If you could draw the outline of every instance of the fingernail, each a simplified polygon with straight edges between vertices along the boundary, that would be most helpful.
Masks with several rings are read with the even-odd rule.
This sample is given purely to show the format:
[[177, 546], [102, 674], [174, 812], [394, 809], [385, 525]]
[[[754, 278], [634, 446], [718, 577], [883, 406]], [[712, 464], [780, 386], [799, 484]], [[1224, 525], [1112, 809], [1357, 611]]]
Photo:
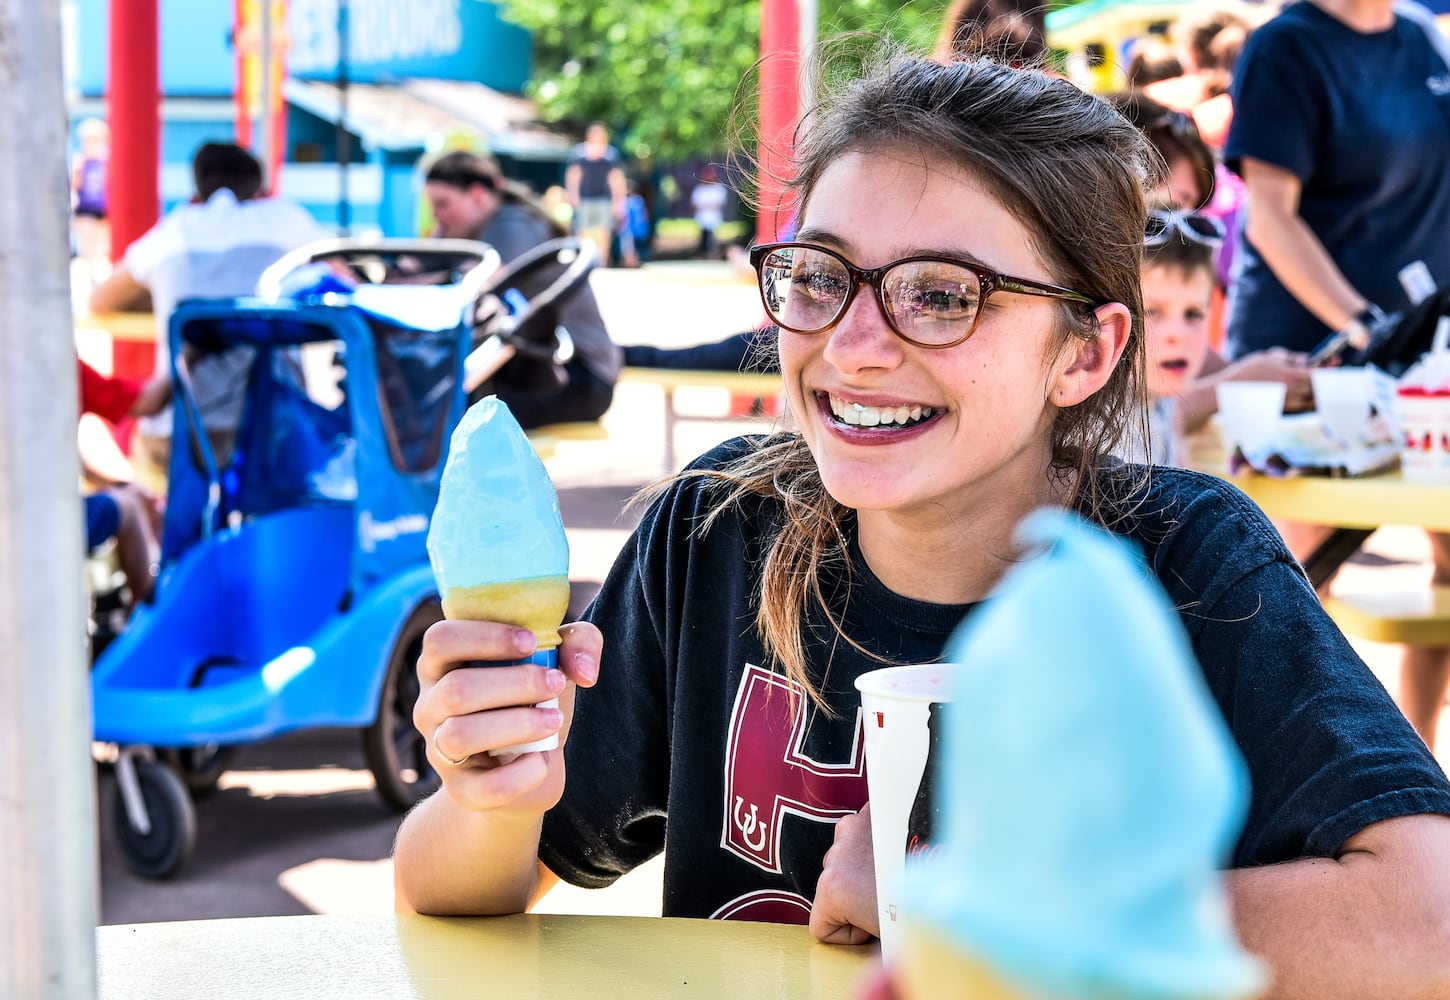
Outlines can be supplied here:
[[577, 653], [574, 658], [574, 669], [577, 676], [582, 680], [592, 682], [598, 678], [598, 663], [592, 655], [587, 653]]
[[562, 726], [563, 720], [563, 713], [559, 709], [551, 708], [540, 709], [544, 718], [545, 724], [555, 731]]
[[564, 689], [567, 679], [560, 670], [550, 668], [546, 668], [544, 681], [546, 689], [550, 694], [558, 695]]
[[533, 632], [525, 629], [519, 629], [514, 632], [514, 640], [517, 651], [526, 654], [534, 651], [536, 644], [536, 638]]

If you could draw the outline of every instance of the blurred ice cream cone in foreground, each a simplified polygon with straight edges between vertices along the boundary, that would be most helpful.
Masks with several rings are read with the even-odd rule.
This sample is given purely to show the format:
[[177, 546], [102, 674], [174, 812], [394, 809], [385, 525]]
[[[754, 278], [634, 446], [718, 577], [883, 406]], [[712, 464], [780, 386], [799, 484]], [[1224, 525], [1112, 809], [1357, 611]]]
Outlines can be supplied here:
[[1120, 541], [1063, 513], [1040, 513], [1025, 522], [1018, 541], [1030, 553], [948, 644], [945, 658], [962, 665], [944, 715], [941, 772], [935, 783], [942, 801], [939, 853], [908, 864], [903, 889], [904, 942], [901, 957], [889, 971], [903, 1000], [1245, 1000], [1263, 990], [1264, 972], [1235, 939], [1220, 870], [1241, 828], [1247, 805], [1247, 770], [1211, 696], [1169, 600]]

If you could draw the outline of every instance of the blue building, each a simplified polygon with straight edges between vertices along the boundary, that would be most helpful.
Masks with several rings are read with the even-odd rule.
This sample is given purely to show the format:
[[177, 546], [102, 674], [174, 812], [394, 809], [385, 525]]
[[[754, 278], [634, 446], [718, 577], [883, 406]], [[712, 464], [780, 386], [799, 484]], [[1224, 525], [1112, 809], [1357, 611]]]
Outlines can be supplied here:
[[[326, 225], [347, 221], [349, 232], [379, 230], [388, 235], [415, 234], [418, 185], [416, 166], [421, 156], [447, 143], [466, 143], [494, 153], [508, 174], [542, 187], [559, 179], [571, 140], [538, 124], [532, 103], [520, 96], [530, 71], [529, 33], [502, 20], [495, 3], [481, 0], [288, 0], [286, 70], [283, 88], [288, 132], [278, 189], [310, 209]], [[234, 0], [159, 0], [162, 138], [160, 186], [163, 210], [191, 196], [190, 158], [204, 141], [236, 139]], [[108, 72], [109, 0], [63, 0], [68, 104], [72, 123], [91, 116], [105, 119]], [[345, 12], [346, 39], [339, 30]]]

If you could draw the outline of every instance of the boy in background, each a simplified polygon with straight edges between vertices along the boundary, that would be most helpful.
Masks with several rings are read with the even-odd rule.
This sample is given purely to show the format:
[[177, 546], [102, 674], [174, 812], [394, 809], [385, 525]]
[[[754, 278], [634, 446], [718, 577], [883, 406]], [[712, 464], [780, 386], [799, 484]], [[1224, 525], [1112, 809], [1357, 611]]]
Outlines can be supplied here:
[[1227, 380], [1274, 380], [1286, 382], [1292, 399], [1310, 393], [1306, 356], [1279, 348], [1255, 352], [1227, 364], [1209, 345], [1210, 317], [1217, 281], [1216, 255], [1223, 242], [1223, 227], [1216, 219], [1200, 214], [1155, 209], [1149, 212], [1142, 275], [1146, 343], [1145, 382], [1149, 398], [1148, 438], [1122, 457], [1132, 460], [1172, 465], [1185, 465], [1184, 436], [1199, 429], [1217, 409], [1216, 385]]

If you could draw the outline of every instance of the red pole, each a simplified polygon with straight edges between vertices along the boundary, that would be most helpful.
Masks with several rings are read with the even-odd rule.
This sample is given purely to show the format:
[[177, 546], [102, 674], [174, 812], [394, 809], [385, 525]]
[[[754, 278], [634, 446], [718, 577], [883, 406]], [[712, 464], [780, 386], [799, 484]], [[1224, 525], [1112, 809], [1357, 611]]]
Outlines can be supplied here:
[[158, 0], [110, 0], [108, 114], [112, 140], [109, 171], [108, 212], [111, 223], [113, 260], [120, 260], [126, 248], [156, 222], [160, 213], [159, 181], [160, 137], [159, 36]]
[[235, 131], [237, 144], [248, 148], [251, 144], [252, 123], [246, 73], [250, 38], [246, 12], [247, 0], [234, 0], [234, 24], [232, 36], [232, 45], [235, 58], [235, 94], [236, 116]]
[[758, 153], [760, 168], [760, 204], [756, 236], [758, 242], [773, 241], [789, 221], [789, 206], [780, 205], [784, 191], [779, 179], [786, 173], [791, 139], [798, 117], [800, 60], [797, 0], [763, 0], [762, 4], [760, 94], [760, 147]]

